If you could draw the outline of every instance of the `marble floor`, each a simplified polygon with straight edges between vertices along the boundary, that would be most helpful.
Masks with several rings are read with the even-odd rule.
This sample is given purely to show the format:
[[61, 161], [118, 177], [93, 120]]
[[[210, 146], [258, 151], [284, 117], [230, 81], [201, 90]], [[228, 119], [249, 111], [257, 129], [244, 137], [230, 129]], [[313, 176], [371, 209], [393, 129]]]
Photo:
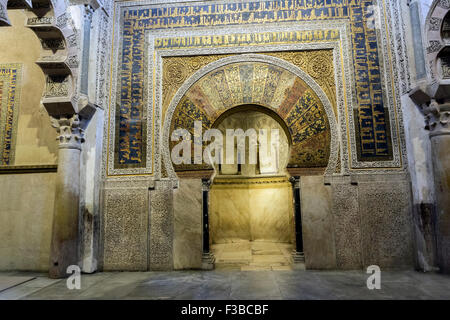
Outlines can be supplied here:
[[366, 284], [368, 275], [362, 271], [302, 271], [296, 270], [274, 271], [213, 270], [209, 271], [150, 272], [104, 272], [81, 276], [81, 290], [67, 290], [66, 280], [56, 280], [48, 279], [45, 274], [28, 273], [22, 272], [0, 273], [4, 277], [34, 277], [34, 279], [0, 292], [0, 299], [43, 299], [47, 300], [64, 299], [180, 299], [194, 300], [278, 300], [282, 299], [293, 300], [316, 300], [329, 299], [336, 300], [359, 299], [367, 300], [378, 299], [441, 299], [450, 300], [450, 276], [431, 273], [426, 274], [413, 271], [383, 271], [381, 278], [381, 290], [368, 290]]
[[223, 244], [214, 244], [211, 249], [216, 259], [216, 269], [220, 270], [225, 269], [231, 270], [252, 271], [264, 271], [273, 270], [277, 271], [286, 270], [291, 270], [291, 257], [293, 248], [292, 244], [258, 241], [250, 241], [241, 240]]

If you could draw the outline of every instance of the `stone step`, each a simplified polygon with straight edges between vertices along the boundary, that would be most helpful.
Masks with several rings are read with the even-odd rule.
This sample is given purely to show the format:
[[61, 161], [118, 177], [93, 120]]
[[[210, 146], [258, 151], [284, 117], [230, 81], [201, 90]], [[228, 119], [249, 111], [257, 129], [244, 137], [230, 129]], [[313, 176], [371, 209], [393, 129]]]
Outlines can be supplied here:
[[272, 269], [272, 267], [268, 266], [242, 266], [241, 269], [241, 271], [271, 271]]
[[216, 263], [220, 263], [237, 264], [248, 264], [253, 261], [252, 260], [251, 258], [247, 259], [232, 259], [226, 258], [216, 257]]
[[258, 250], [252, 249], [252, 254], [255, 255], [280, 255], [280, 250]]
[[236, 264], [220, 263], [216, 263], [215, 265], [215, 269], [226, 270], [242, 270], [240, 269], [244, 266], [241, 264]]

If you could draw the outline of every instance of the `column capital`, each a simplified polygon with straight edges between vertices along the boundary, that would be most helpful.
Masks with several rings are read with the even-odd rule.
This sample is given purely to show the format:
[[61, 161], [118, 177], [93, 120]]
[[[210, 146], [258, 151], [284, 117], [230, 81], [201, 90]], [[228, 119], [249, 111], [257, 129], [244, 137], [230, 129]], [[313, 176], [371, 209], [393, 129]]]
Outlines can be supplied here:
[[78, 114], [74, 114], [70, 116], [65, 116], [55, 117], [51, 116], [51, 120], [52, 126], [56, 129], [57, 133], [57, 139], [59, 142], [59, 149], [77, 149], [81, 150], [81, 145], [84, 141], [84, 130], [81, 126], [81, 123]]
[[425, 129], [430, 131], [430, 136], [449, 135], [450, 133], [450, 125], [449, 127], [450, 119], [450, 103], [439, 104], [434, 98], [429, 103], [422, 106], [422, 108], [425, 118], [426, 124]]
[[202, 191], [209, 191], [210, 189], [211, 184], [211, 180], [207, 178], [203, 178], [202, 181]]
[[49, 113], [52, 127], [56, 128], [57, 134], [57, 139], [59, 142], [59, 149], [77, 149], [81, 150], [81, 145], [84, 141], [84, 133], [89, 123], [96, 111], [96, 106], [89, 102], [87, 96], [81, 94], [76, 103], [78, 112], [72, 112], [67, 114]]
[[289, 182], [293, 185], [291, 186], [295, 189], [300, 189], [300, 176], [291, 176], [289, 179]]
[[96, 9], [92, 7], [91, 4], [84, 4], [83, 16], [84, 20], [89, 20], [89, 23], [93, 22], [92, 21], [93, 14], [95, 10]]

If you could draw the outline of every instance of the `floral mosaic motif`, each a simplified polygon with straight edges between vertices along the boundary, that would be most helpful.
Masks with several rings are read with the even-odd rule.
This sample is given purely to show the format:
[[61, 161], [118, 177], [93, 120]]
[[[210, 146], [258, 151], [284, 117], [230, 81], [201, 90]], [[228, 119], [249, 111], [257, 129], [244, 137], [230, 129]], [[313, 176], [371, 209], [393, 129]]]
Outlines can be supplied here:
[[[202, 121], [204, 129], [209, 129], [214, 125], [214, 121], [227, 110], [241, 105], [250, 104], [260, 105], [276, 112], [285, 122], [290, 132], [292, 140], [291, 155], [289, 166], [296, 167], [326, 167], [330, 154], [330, 129], [324, 106], [313, 90], [309, 88], [305, 82], [290, 72], [279, 67], [265, 63], [255, 62], [241, 62], [227, 65], [211, 72], [203, 77], [189, 89], [176, 108], [174, 114], [171, 125], [171, 132], [179, 128], [186, 129], [193, 134], [194, 121]], [[186, 165], [175, 166], [175, 170], [185, 170]], [[170, 142], [170, 148], [174, 146], [174, 142]], [[191, 169], [198, 169], [194, 164]]]

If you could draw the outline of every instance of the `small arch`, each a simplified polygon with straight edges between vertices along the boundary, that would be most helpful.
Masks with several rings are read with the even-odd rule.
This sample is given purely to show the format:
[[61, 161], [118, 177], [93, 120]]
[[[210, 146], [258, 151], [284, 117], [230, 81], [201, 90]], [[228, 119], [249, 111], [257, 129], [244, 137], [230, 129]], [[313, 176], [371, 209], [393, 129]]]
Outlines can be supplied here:
[[450, 79], [450, 47], [444, 47], [439, 53], [437, 57], [437, 70], [440, 77], [441, 78], [446, 80]]
[[439, 81], [446, 78], [442, 78], [441, 61], [442, 63], [441, 57], [447, 53], [446, 49], [450, 44], [450, 13], [449, 8], [442, 5], [440, 0], [434, 0], [431, 6], [426, 19], [424, 32], [426, 41], [426, 56], [429, 74], [434, 81]]
[[449, 43], [450, 43], [450, 12], [448, 12], [445, 16], [442, 23], [441, 30], [441, 36], [444, 42]]
[[220, 115], [215, 121], [212, 126], [212, 128], [217, 128], [222, 122], [224, 120], [231, 115], [237, 113], [245, 111], [255, 111], [264, 113], [271, 117], [279, 123], [286, 135], [288, 139], [290, 145], [292, 145], [292, 137], [288, 127], [285, 121], [275, 112], [269, 108], [261, 105], [253, 104], [243, 104], [245, 105], [236, 106], [229, 109]]

